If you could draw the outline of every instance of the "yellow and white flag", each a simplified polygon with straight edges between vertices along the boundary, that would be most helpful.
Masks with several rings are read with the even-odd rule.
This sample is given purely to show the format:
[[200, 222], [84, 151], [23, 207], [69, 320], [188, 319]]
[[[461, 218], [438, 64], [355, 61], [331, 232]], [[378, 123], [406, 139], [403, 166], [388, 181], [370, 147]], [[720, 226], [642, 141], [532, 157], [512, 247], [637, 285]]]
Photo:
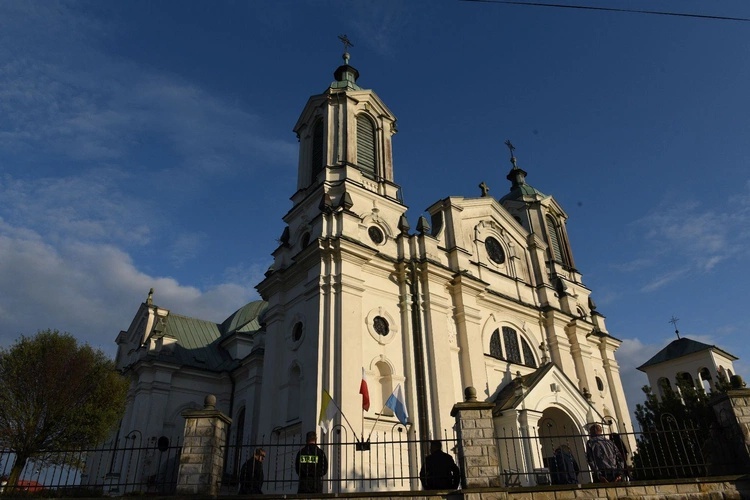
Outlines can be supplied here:
[[322, 433], [327, 433], [331, 424], [333, 419], [339, 411], [338, 406], [327, 391], [323, 388], [321, 399], [321, 407], [318, 425], [320, 426]]

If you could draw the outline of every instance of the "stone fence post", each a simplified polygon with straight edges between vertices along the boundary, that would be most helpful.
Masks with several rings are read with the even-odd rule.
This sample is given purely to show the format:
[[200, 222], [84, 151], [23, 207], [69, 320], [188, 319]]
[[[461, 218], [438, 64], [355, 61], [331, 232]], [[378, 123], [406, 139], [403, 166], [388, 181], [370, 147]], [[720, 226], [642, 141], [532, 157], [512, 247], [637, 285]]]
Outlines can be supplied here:
[[221, 479], [223, 470], [224, 454], [228, 427], [232, 420], [215, 408], [216, 396], [209, 395], [205, 398], [203, 410], [187, 410], [181, 413], [185, 420], [184, 440], [180, 460], [176, 491], [177, 495], [204, 495], [217, 496], [219, 492]]
[[718, 420], [719, 428], [713, 429], [711, 438], [715, 447], [718, 441], [724, 446], [717, 454], [720, 457], [710, 457], [714, 460], [719, 459], [723, 474], [732, 473], [744, 473], [750, 470], [750, 389], [745, 388], [745, 384], [739, 375], [733, 375], [730, 381], [732, 387], [723, 394], [713, 399], [710, 403]]
[[465, 402], [455, 404], [451, 412], [451, 416], [455, 417], [458, 440], [458, 452], [464, 488], [501, 486], [498, 449], [495, 437], [492, 415], [494, 403], [477, 401], [475, 388], [470, 386], [465, 389]]

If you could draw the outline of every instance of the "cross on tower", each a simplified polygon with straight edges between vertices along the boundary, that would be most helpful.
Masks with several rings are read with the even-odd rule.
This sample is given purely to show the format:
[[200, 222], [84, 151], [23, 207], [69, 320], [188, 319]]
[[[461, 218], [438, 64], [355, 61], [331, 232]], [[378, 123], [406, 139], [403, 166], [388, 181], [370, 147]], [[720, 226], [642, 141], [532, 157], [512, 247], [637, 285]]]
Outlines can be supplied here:
[[479, 186], [482, 192], [482, 197], [487, 197], [488, 195], [489, 190], [489, 186], [483, 181], [479, 184]]
[[347, 52], [349, 47], [353, 47], [353, 45], [349, 39], [348, 38], [346, 34], [344, 34], [338, 36], [339, 40], [343, 43], [344, 47], [344, 51]]
[[513, 145], [510, 140], [506, 140], [504, 144], [507, 146], [510, 152], [511, 158], [515, 157], [514, 156], [514, 150], [516, 149]]
[[677, 328], [677, 323], [679, 320], [679, 318], [677, 318], [673, 315], [670, 320], [669, 323], [673, 324], [675, 328], [675, 334], [676, 334], [678, 339], [680, 339], [679, 331]]

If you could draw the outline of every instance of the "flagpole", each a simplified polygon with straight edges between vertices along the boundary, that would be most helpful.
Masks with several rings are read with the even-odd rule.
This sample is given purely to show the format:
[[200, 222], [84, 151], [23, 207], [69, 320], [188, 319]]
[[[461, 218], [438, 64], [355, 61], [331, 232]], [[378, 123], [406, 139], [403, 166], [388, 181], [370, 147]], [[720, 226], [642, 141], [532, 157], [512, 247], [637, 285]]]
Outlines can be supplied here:
[[379, 412], [375, 422], [374, 422], [370, 432], [368, 435], [367, 441], [369, 441], [372, 433], [374, 430], [374, 428], [378, 422], [383, 413], [383, 412], [386, 407], [385, 405], [384, 405], [380, 412]]
[[341, 408], [335, 401], [331, 396], [331, 401], [336, 407], [339, 411], [346, 422], [349, 426], [355, 438], [355, 440], [357, 439], [356, 432], [351, 424], [348, 419], [343, 412]]

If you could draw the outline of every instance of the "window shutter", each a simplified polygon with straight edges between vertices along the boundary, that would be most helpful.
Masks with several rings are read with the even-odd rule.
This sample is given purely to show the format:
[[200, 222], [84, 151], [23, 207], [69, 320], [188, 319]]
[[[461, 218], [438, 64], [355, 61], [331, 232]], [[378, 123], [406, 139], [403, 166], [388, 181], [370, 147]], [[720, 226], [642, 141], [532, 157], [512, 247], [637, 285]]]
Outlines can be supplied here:
[[376, 169], [375, 138], [375, 131], [374, 126], [371, 120], [365, 116], [361, 115], [357, 117], [357, 164], [361, 171], [371, 178], [375, 178]]
[[324, 138], [323, 123], [322, 119], [318, 119], [313, 126], [312, 149], [311, 179], [311, 183], [313, 183], [318, 174], [323, 170], [324, 158], [323, 152]]
[[549, 214], [546, 218], [547, 227], [552, 254], [553, 259], [557, 262], [564, 263], [562, 252], [558, 235], [557, 228], [553, 218]]

